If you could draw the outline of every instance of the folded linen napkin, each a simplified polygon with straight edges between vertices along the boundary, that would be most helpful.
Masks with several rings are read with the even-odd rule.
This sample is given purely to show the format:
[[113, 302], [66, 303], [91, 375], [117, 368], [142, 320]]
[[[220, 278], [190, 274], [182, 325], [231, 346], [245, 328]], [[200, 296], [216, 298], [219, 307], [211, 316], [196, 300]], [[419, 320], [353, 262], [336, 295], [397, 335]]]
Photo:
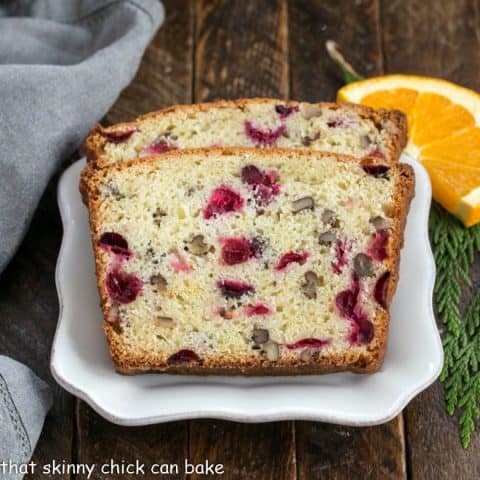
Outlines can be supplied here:
[[30, 458], [41, 431], [46, 413], [52, 404], [52, 396], [47, 384], [34, 375], [27, 367], [5, 356], [0, 356], [0, 462], [7, 462], [0, 465], [0, 479], [15, 479], [23, 477], [19, 473]]
[[5, 267], [25, 233], [34, 210], [49, 179], [60, 162], [73, 153], [94, 123], [106, 113], [124, 87], [129, 84], [137, 69], [145, 48], [163, 19], [163, 10], [159, 0], [31, 0], [1, 3], [4, 12], [8, 9], [18, 15], [38, 15], [0, 18], [0, 273]]
[[[104, 116], [123, 88], [129, 84], [137, 69], [145, 49], [164, 17], [162, 3], [157, 0], [0, 0], [0, 273], [11, 258], [24, 235], [36, 206], [50, 178], [62, 161], [68, 159], [77, 148], [92, 126]], [[43, 384], [25, 367], [4, 357], [0, 361], [0, 461], [30, 458], [50, 403]], [[0, 478], [16, 478], [13, 476], [4, 476], [0, 469]]]

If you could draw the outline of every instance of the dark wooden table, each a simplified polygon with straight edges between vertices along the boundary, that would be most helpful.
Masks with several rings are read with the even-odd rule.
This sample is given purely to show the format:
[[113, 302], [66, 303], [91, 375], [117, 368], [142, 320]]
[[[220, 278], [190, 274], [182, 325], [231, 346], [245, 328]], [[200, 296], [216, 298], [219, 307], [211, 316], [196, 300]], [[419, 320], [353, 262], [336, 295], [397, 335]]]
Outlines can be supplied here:
[[[57, 386], [49, 373], [50, 350], [58, 313], [58, 305], [54, 282], [54, 271], [62, 233], [56, 200], [56, 182], [54, 178], [42, 199], [25, 240], [13, 260], [0, 279], [0, 351], [27, 364], [54, 388], [55, 400], [33, 458], [40, 465], [53, 460], [102, 464], [110, 459], [154, 463], [183, 463], [185, 457], [194, 463], [208, 461], [225, 465], [224, 479], [419, 479], [480, 479], [480, 435], [476, 434], [468, 451], [461, 448], [455, 419], [449, 418], [444, 411], [442, 387], [438, 382], [413, 400], [403, 413], [385, 425], [371, 428], [354, 428], [310, 422], [280, 422], [251, 425], [212, 420], [185, 421], [140, 428], [123, 428], [108, 423], [86, 405]], [[264, 96], [312, 101], [333, 99], [342, 82], [335, 67], [325, 54], [325, 40], [336, 39], [352, 63], [365, 75], [401, 72], [440, 76], [480, 90], [480, 0], [312, 0], [211, 1], [163, 0], [167, 13], [166, 21], [147, 50], [139, 72], [131, 86], [124, 92], [105, 119], [106, 123], [118, 122], [171, 104], [196, 102], [225, 98]], [[96, 472], [93, 478], [108, 478]], [[186, 478], [182, 475], [162, 478]], [[206, 478], [194, 475], [188, 478]]]

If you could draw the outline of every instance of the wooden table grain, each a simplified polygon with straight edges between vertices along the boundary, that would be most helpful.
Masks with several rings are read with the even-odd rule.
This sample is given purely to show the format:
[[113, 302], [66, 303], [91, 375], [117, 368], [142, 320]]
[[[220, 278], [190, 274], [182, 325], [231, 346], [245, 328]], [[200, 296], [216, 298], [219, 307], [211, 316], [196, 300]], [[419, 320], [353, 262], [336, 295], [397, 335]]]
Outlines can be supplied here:
[[[277, 422], [262, 424], [243, 424], [214, 420], [182, 421], [146, 427], [126, 428], [113, 425], [104, 420], [89, 407], [57, 386], [51, 376], [48, 365], [52, 340], [58, 313], [58, 306], [54, 282], [54, 269], [62, 234], [55, 193], [58, 178], [54, 178], [44, 194], [27, 235], [13, 260], [0, 277], [0, 353], [12, 356], [28, 365], [53, 387], [55, 399], [33, 458], [40, 465], [56, 461], [103, 464], [112, 458], [118, 461], [183, 464], [185, 457], [193, 463], [223, 463], [225, 473], [220, 478], [231, 480], [401, 479], [428, 480], [480, 478], [480, 435], [475, 433], [469, 450], [461, 448], [455, 419], [447, 416], [444, 409], [442, 387], [438, 382], [413, 400], [403, 413], [385, 425], [367, 428], [355, 428], [312, 422]], [[343, 80], [325, 53], [325, 40], [334, 39], [362, 75], [400, 72], [440, 76], [480, 91], [480, 0], [198, 0], [164, 0], [166, 20], [146, 52], [138, 74], [106, 116], [105, 123], [114, 123], [172, 104], [206, 101], [222, 98], [265, 96], [313, 101], [333, 99]], [[198, 479], [207, 477], [180, 473], [159, 478]], [[103, 475], [97, 470], [92, 478], [126, 478], [121, 475]], [[38, 472], [28, 478], [44, 478]], [[156, 478], [149, 474], [141, 478]]]

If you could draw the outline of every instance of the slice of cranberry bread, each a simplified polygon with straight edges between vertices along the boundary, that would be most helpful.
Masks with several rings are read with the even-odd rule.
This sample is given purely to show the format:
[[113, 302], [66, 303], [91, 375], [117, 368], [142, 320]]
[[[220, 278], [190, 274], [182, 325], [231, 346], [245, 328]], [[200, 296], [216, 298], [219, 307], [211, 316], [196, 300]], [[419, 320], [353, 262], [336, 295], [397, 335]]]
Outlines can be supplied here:
[[115, 165], [93, 171], [87, 181], [90, 218], [105, 331], [116, 370], [125, 373], [152, 371], [183, 373], [276, 374], [317, 373], [344, 370], [371, 372], [380, 369], [386, 345], [389, 306], [397, 284], [399, 257], [406, 215], [414, 189], [414, 174], [410, 166], [398, 163], [391, 166], [359, 162], [355, 158], [312, 151], [236, 149], [187, 150]]
[[175, 106], [143, 116], [132, 122], [115, 125], [108, 128], [96, 127], [86, 140], [86, 152], [90, 164], [100, 168], [120, 161], [131, 160], [141, 156], [160, 154], [176, 149], [213, 147], [218, 146], [304, 148], [352, 155], [360, 158], [371, 156], [389, 164], [396, 162], [406, 142], [406, 120], [403, 113], [393, 110], [376, 110], [363, 106], [350, 104], [285, 102], [271, 99], [252, 99], [248, 100], [226, 101], [193, 105]]

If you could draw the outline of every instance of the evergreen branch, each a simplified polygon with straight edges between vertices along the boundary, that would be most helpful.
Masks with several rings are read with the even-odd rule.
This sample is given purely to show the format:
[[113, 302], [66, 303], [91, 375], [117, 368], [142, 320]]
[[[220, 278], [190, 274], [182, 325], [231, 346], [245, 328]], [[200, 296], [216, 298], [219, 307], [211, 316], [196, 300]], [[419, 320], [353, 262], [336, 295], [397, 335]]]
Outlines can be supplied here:
[[462, 444], [466, 449], [471, 441], [471, 437], [475, 429], [475, 423], [480, 417], [479, 403], [480, 395], [480, 374], [478, 373], [469, 379], [469, 382], [465, 386], [462, 399], [459, 403], [459, 408], [463, 409], [459, 418], [459, 422], [461, 429], [461, 438]]
[[[478, 286], [467, 308], [465, 315], [465, 324], [467, 332], [470, 337], [475, 338], [480, 337], [480, 286]], [[477, 354], [480, 355], [480, 350]]]
[[434, 293], [438, 314], [445, 328], [443, 336], [444, 358], [444, 366], [440, 379], [444, 385], [446, 409], [450, 416], [459, 411], [459, 422], [462, 445], [466, 448], [469, 444], [475, 428], [475, 422], [480, 416], [480, 374], [478, 367], [480, 360], [480, 286], [469, 301], [463, 320], [460, 311], [460, 302], [464, 286], [471, 287], [470, 269], [475, 257], [475, 252], [480, 251], [480, 230], [477, 226], [469, 229], [464, 227], [460, 222], [441, 207], [434, 203], [431, 210], [430, 221], [430, 237], [437, 269], [437, 275]]

